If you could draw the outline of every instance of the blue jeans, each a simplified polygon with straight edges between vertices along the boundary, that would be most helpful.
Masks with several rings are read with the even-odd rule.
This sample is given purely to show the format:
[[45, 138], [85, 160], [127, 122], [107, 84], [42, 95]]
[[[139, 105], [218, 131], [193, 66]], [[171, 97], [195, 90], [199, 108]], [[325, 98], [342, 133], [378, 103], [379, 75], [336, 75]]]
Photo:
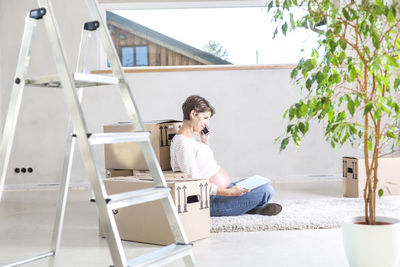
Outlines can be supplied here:
[[[210, 216], [236, 216], [241, 215], [255, 208], [260, 208], [265, 206], [268, 204], [274, 193], [274, 189], [270, 183], [260, 186], [241, 196], [232, 197], [230, 196], [226, 196], [210, 195]], [[235, 183], [232, 183], [231, 186], [235, 185]]]

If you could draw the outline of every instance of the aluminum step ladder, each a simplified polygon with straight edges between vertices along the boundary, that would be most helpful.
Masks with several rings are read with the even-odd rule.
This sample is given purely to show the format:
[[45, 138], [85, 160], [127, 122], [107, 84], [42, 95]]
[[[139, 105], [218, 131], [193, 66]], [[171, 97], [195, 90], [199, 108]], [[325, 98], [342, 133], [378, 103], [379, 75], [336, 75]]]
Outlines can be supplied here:
[[[192, 250], [192, 244], [189, 243], [170, 194], [170, 189], [167, 185], [149, 139], [149, 134], [145, 129], [120, 62], [105, 23], [100, 14], [97, 0], [86, 0], [93, 21], [85, 23], [82, 32], [78, 62], [76, 72], [72, 74], [69, 70], [54, 13], [51, 0], [38, 0], [39, 8], [30, 11], [26, 19], [24, 32], [13, 87], [0, 146], [0, 201], [4, 188], [5, 180], [22, 99], [23, 91], [25, 86], [40, 86], [62, 88], [71, 114], [58, 201], [50, 251], [16, 262], [4, 265], [3, 267], [16, 266], [49, 257], [49, 266], [54, 266], [57, 253], [60, 243], [70, 178], [73, 154], [76, 141], [78, 142], [94, 195], [101, 224], [105, 233], [113, 263], [115, 267], [136, 266], [159, 266], [182, 258], [186, 266], [196, 266]], [[146, 202], [160, 199], [176, 242], [150, 253], [128, 260], [126, 257], [114, 218], [113, 209], [125, 207]], [[139, 142], [155, 184], [154, 188], [150, 188], [111, 195], [107, 195], [100, 170], [94, 159], [93, 145], [98, 145], [125, 142]], [[88, 133], [81, 105], [82, 88], [103, 85], [115, 85], [119, 86], [123, 101], [136, 131], [125, 133]], [[26, 77], [30, 59], [30, 53], [33, 34], [37, 24], [41, 19], [46, 27], [57, 69], [57, 75], [34, 78]], [[113, 72], [113, 77], [96, 75], [86, 73], [86, 67], [88, 43], [93, 32], [98, 33]]]

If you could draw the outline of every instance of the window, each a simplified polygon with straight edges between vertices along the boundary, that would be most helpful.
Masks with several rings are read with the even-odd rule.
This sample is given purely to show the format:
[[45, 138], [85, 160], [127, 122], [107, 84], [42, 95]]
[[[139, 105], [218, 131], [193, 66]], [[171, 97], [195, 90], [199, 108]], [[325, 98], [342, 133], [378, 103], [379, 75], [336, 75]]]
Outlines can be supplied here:
[[121, 59], [122, 65], [123, 67], [144, 66], [148, 66], [148, 51], [147, 46], [137, 46], [135, 47], [121, 47]]
[[[177, 8], [173, 7], [148, 9], [140, 7], [136, 9], [120, 9], [116, 7], [111, 11], [106, 11], [106, 17], [108, 26], [111, 30], [117, 51], [122, 47], [133, 46], [137, 47], [133, 54], [134, 66], [166, 66], [189, 65], [221, 65], [286, 64], [294, 64], [304, 57], [308, 57], [318, 41], [317, 34], [306, 29], [290, 33], [286, 37], [279, 35], [273, 40], [273, 33], [276, 27], [272, 21], [272, 11], [268, 13], [266, 7], [243, 7]], [[295, 14], [301, 15], [304, 11], [303, 9], [294, 10]], [[121, 34], [127, 37], [123, 40], [117, 37]], [[146, 48], [137, 48], [142, 46]]]
[[135, 66], [134, 65], [134, 48], [132, 47], [122, 47], [122, 66], [127, 67]]
[[139, 46], [137, 47], [136, 48], [136, 66], [147, 66], [148, 64], [148, 53], [147, 46]]

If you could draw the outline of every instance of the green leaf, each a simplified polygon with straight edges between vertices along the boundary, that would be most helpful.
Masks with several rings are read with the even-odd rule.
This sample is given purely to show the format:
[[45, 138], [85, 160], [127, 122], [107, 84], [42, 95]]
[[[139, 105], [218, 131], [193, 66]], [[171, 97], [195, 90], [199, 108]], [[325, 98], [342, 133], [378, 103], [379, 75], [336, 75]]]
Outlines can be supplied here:
[[399, 88], [400, 82], [400, 78], [396, 78], [394, 82], [394, 88], [397, 89]]
[[383, 189], [379, 189], [378, 192], [378, 196], [381, 197], [383, 196], [384, 192], [384, 190]]
[[287, 114], [288, 116], [289, 109], [288, 109], [284, 112], [283, 117], [284, 118], [286, 118]]
[[312, 84], [312, 80], [311, 79], [307, 79], [306, 83], [306, 87], [309, 91], [311, 88]]
[[320, 71], [318, 73], [317, 71], [316, 78], [317, 82], [320, 86], [325, 80], [326, 74]]
[[378, 34], [375, 32], [373, 31], [369, 34], [371, 34], [372, 41], [375, 48], [378, 49], [379, 49], [380, 45], [380, 40]]
[[336, 143], [332, 140], [330, 143], [330, 145], [333, 146], [331, 147], [335, 149], [336, 147]]
[[339, 64], [342, 64], [345, 59], [346, 55], [345, 51], [342, 51], [339, 56], [338, 58]]
[[333, 122], [335, 114], [334, 115], [334, 110], [333, 109], [329, 111], [331, 112], [328, 113], [328, 120], [331, 122]]
[[373, 104], [372, 103], [368, 103], [365, 107], [364, 112], [363, 116], [364, 114], [364, 116], [372, 110], [373, 106]]
[[400, 107], [397, 103], [393, 103], [393, 104], [395, 111], [397, 114], [400, 113]]
[[339, 40], [340, 47], [344, 50], [346, 49], [347, 45], [347, 43], [342, 39]]
[[270, 10], [273, 6], [273, 1], [269, 1], [271, 2], [268, 4], [268, 13]]
[[275, 38], [278, 33], [278, 28], [275, 28], [273, 35], [273, 40]]
[[396, 138], [393, 132], [389, 131], [386, 133], [386, 135], [387, 137], [395, 139]]
[[276, 137], [274, 140], [274, 144], [275, 144], [282, 138], [280, 137]]
[[345, 120], [347, 116], [346, 114], [347, 113], [343, 111], [339, 113], [338, 114], [336, 120], [337, 122], [341, 122]]
[[386, 59], [387, 59], [389, 65], [394, 67], [398, 67], [399, 64], [398, 63], [396, 59], [389, 55], [386, 55]]
[[[340, 34], [342, 30], [342, 24], [338, 22], [336, 23], [331, 25], [331, 27], [332, 27], [335, 34]], [[334, 51], [333, 49], [332, 51]]]
[[288, 27], [288, 25], [286, 21], [282, 26], [282, 33], [286, 36], [287, 31]]
[[375, 0], [375, 4], [376, 3], [378, 7], [382, 8], [383, 6], [383, 2], [380, 0]]
[[376, 59], [372, 62], [372, 70], [375, 71], [379, 70], [381, 66], [381, 63], [379, 59], [378, 58]]
[[347, 20], [351, 20], [350, 16], [346, 9], [344, 7], [342, 10], [343, 15]]
[[347, 107], [352, 117], [354, 115], [355, 109], [355, 105], [354, 100], [353, 102], [351, 98], [349, 98], [347, 103]]
[[350, 81], [354, 81], [357, 76], [357, 72], [355, 68], [353, 66], [350, 71]]
[[305, 128], [305, 124], [302, 122], [299, 123], [299, 128], [303, 135], [306, 133]]
[[289, 5], [288, 0], [284, 0], [283, 5], [282, 4], [283, 9], [285, 9], [289, 10]]
[[311, 70], [315, 67], [315, 65], [312, 59], [309, 59], [305, 61], [304, 64], [304, 70], [307, 72]]
[[[342, 102], [343, 104], [344, 96], [340, 96], [339, 98], [338, 105], [341, 106]], [[348, 97], [348, 96], [347, 95], [347, 97]], [[347, 98], [346, 97], [346, 99], [347, 99]]]
[[336, 74], [331, 75], [330, 79], [332, 83], [339, 83], [341, 82], [341, 78], [339, 74], [338, 73], [334, 73]]
[[305, 117], [303, 116], [307, 115], [308, 111], [308, 108], [306, 104], [302, 103], [301, 104], [299, 111], [299, 116], [301, 117]]
[[369, 29], [369, 25], [367, 24], [365, 20], [363, 20], [360, 25], [360, 27], [361, 31], [364, 36], [368, 34]]
[[359, 14], [358, 11], [357, 11], [352, 8], [350, 8], [350, 12], [352, 16], [353, 20], [354, 18], [357, 19], [359, 18]]
[[381, 113], [382, 109], [380, 106], [379, 109], [378, 107], [373, 115], [373, 118], [376, 119], [380, 118], [382, 115]]
[[293, 69], [291, 73], [291, 78], [292, 80], [296, 78], [298, 74], [298, 68], [297, 67]]
[[391, 9], [389, 9], [389, 11], [387, 15], [387, 21], [391, 24], [393, 24], [396, 20], [396, 19]]
[[306, 121], [305, 126], [305, 131], [306, 133], [309, 129], [309, 123], [310, 122]]
[[289, 109], [289, 119], [290, 121], [293, 120], [294, 117], [296, 112], [295, 113], [295, 109], [292, 107], [290, 108]]
[[289, 137], [287, 137], [283, 139], [280, 146], [280, 151], [281, 151], [285, 150], [289, 142]]
[[372, 141], [370, 138], [368, 141], [368, 150], [371, 151], [372, 151]]

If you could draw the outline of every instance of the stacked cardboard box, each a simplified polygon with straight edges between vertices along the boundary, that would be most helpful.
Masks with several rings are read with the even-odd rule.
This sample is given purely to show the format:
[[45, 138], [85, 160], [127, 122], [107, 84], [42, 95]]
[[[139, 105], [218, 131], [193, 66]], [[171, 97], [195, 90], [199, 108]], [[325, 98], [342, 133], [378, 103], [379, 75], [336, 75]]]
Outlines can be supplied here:
[[[168, 120], [157, 120], [159, 121], [144, 122], [145, 129], [150, 132], [150, 140], [153, 146], [154, 151], [159, 162], [162, 170], [167, 170], [171, 169], [170, 162], [170, 145], [172, 139], [178, 131], [182, 124], [182, 121]], [[144, 170], [148, 170], [148, 167], [143, 156], [139, 143], [118, 143], [116, 144], [107, 144], [104, 146], [105, 152], [105, 169], [121, 169]], [[126, 122], [124, 123], [120, 123], [104, 126], [104, 133], [117, 132], [129, 132], [135, 130], [131, 122]]]
[[[194, 241], [205, 238], [210, 237], [210, 214], [209, 185], [207, 180], [181, 179], [167, 179], [167, 184], [171, 189], [171, 194], [184, 229], [189, 241]], [[174, 239], [160, 200], [119, 209], [114, 211], [116, 221], [121, 239], [125, 240], [163, 245], [174, 243]], [[119, 193], [146, 188], [154, 186], [154, 182], [150, 178], [146, 177], [141, 178], [137, 177], [121, 177], [105, 179], [105, 186], [108, 194], [112, 194]], [[105, 235], [99, 226], [99, 232], [101, 236]]]
[[[363, 197], [364, 190], [366, 179], [365, 163], [364, 159], [359, 159], [352, 157], [343, 157], [343, 196], [348, 197]], [[387, 157], [383, 158], [378, 158], [378, 178], [379, 180], [377, 190], [382, 189], [384, 190], [384, 196], [391, 195], [400, 195], [400, 173], [399, 169], [400, 163], [400, 157]]]
[[[189, 242], [210, 237], [210, 207], [209, 184], [206, 179], [189, 179], [185, 173], [171, 171], [170, 160], [170, 147], [171, 141], [182, 125], [180, 121], [165, 120], [144, 123], [146, 130], [150, 132], [150, 139], [156, 156], [168, 185], [171, 189], [171, 195]], [[105, 165], [107, 178], [104, 182], [108, 194], [113, 194], [142, 189], [154, 186], [154, 183], [144, 158], [139, 143], [125, 143], [123, 144], [113, 144], [105, 145]], [[174, 243], [174, 239], [160, 200], [119, 209], [114, 211], [115, 218], [121, 239], [125, 240], [163, 245]], [[104, 126], [104, 132], [116, 132], [135, 131], [131, 123], [118, 123]], [[100, 225], [99, 227], [100, 236], [104, 235]]]

